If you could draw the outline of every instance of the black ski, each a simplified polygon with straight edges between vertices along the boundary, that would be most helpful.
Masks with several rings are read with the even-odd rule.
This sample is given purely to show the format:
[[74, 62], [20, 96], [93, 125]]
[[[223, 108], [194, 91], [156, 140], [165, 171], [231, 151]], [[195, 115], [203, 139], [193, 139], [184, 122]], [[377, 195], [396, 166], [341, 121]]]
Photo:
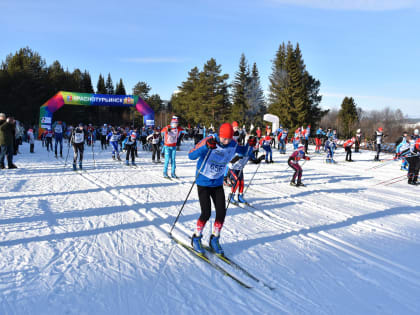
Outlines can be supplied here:
[[191, 246], [187, 244], [175, 237], [171, 234], [169, 234], [170, 238], [176, 242], [177, 244], [186, 249], [196, 257], [200, 258], [200, 259], [208, 264], [224, 275], [227, 276], [236, 282], [243, 287], [248, 289], [252, 288], [252, 287], [245, 283], [229, 272], [222, 267], [212, 261], [208, 258], [206, 254], [201, 254], [194, 250]]
[[212, 253], [216, 257], [232, 267], [241, 272], [248, 277], [256, 282], [261, 284], [265, 287], [271, 290], [275, 290], [275, 288], [267, 284], [252, 274], [243, 267], [229, 258], [224, 255], [218, 254], [214, 252], [211, 248], [207, 246], [203, 246], [208, 252]]

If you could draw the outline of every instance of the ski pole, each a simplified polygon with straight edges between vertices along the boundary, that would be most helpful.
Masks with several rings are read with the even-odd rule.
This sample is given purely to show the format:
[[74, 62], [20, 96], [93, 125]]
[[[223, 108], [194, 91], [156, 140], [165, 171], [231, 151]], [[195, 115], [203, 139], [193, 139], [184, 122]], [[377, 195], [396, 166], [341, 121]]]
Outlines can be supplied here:
[[96, 167], [96, 162], [94, 154], [94, 144], [93, 139], [93, 135], [92, 133], [91, 138], [92, 152], [94, 164], [95, 169]]
[[405, 177], [408, 175], [401, 175], [403, 176], [399, 176], [383, 181], [378, 183], [372, 186], [375, 186], [383, 184], [387, 184], [387, 183], [397, 179], [399, 179], [403, 177]]
[[211, 151], [211, 149], [209, 149], [204, 159], [200, 168], [197, 173], [189, 191], [179, 212], [170, 230], [169, 234], [171, 235], [172, 232], [179, 218], [186, 203], [193, 188], [200, 173], [206, 163]]
[[253, 175], [246, 188], [244, 191], [244, 195], [245, 194], [249, 187], [257, 172], [259, 168], [262, 163], [260, 162], [257, 167]]

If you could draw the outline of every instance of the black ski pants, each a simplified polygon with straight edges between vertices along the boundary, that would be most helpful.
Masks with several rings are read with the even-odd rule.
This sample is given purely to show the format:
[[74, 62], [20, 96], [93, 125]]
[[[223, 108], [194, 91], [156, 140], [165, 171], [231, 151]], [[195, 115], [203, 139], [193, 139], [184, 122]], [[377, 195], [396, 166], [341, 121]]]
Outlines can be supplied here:
[[157, 160], [160, 161], [160, 145], [158, 144], [152, 144], [152, 161], [155, 161], [155, 157], [157, 156]]
[[131, 154], [131, 161], [133, 162], [135, 161], [135, 157], [136, 145], [134, 144], [128, 145], [130, 144], [125, 144], [126, 154], [126, 161], [130, 161], [129, 160]]
[[73, 146], [74, 154], [73, 159], [73, 163], [76, 164], [78, 155], [79, 153], [79, 162], [81, 163], [83, 161], [84, 143], [74, 143]]
[[410, 157], [407, 157], [406, 159], [409, 164], [408, 176], [408, 180], [413, 182], [416, 183], [418, 182], [418, 178], [420, 166], [420, 156], [414, 156]]
[[101, 148], [102, 150], [107, 148], [106, 135], [101, 135]]
[[211, 215], [211, 198], [215, 206], [216, 213], [216, 217], [215, 222], [219, 223], [219, 224], [223, 225], [225, 218], [226, 214], [225, 199], [225, 195], [224, 191], [223, 186], [214, 187], [210, 187], [202, 186], [197, 185], [198, 194], [201, 208], [201, 214], [199, 220], [205, 224], [209, 219]]
[[351, 157], [352, 154], [351, 147], [345, 147], [346, 155], [346, 161], [350, 161], [352, 160]]

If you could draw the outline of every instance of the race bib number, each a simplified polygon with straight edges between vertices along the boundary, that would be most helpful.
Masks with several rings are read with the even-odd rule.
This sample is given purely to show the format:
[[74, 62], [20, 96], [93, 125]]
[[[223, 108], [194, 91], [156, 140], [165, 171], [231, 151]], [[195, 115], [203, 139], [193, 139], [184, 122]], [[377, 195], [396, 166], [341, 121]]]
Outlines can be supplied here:
[[175, 129], [167, 133], [167, 144], [173, 144], [177, 142], [177, 137], [178, 131], [179, 130]]
[[75, 143], [82, 143], [84, 140], [84, 134], [82, 133], [75, 133], [74, 139]]
[[62, 127], [62, 126], [57, 125], [55, 128], [55, 133], [62, 133], [63, 132]]
[[223, 177], [226, 166], [230, 161], [234, 155], [236, 150], [236, 146], [232, 147], [224, 148], [217, 146], [217, 148], [211, 151], [209, 157], [202, 173], [206, 177], [211, 179], [215, 179]]

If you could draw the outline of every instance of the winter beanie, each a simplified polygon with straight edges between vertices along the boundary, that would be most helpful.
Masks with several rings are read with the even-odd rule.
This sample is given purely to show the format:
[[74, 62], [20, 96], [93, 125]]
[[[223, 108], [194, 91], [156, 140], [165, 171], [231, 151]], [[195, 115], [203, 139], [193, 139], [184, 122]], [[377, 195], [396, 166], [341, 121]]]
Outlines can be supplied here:
[[233, 135], [233, 130], [232, 125], [228, 123], [225, 123], [221, 125], [219, 131], [219, 136], [222, 138], [232, 139]]

